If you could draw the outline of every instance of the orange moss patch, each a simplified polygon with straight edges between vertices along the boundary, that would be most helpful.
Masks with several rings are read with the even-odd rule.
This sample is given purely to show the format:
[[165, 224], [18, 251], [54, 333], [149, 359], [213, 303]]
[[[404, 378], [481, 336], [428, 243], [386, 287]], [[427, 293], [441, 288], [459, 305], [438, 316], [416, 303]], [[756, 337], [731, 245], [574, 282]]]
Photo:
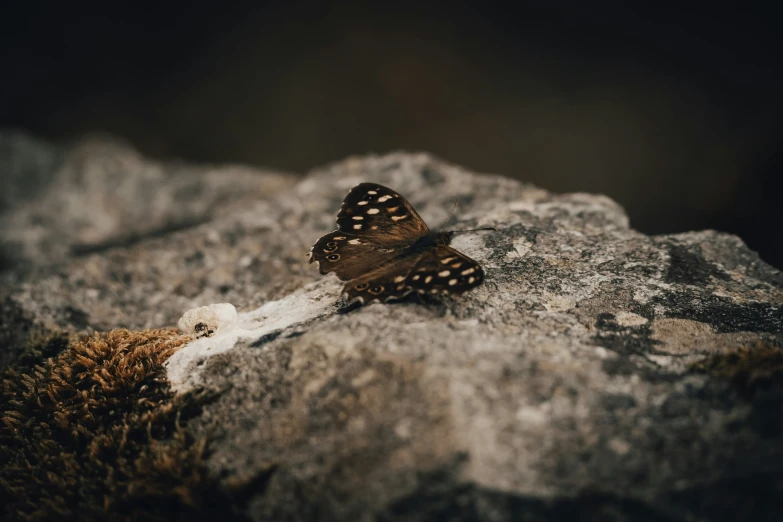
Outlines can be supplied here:
[[4, 520], [197, 520], [209, 516], [203, 505], [214, 496], [215, 486], [208, 480], [202, 462], [206, 441], [194, 440], [179, 424], [198, 411], [198, 399], [192, 396], [178, 397], [171, 394], [161, 366], [188, 339], [171, 330], [136, 331], [116, 330], [73, 341], [59, 355], [35, 362], [25, 357], [1, 374], [2, 390], [0, 397], [0, 505], [4, 506]]

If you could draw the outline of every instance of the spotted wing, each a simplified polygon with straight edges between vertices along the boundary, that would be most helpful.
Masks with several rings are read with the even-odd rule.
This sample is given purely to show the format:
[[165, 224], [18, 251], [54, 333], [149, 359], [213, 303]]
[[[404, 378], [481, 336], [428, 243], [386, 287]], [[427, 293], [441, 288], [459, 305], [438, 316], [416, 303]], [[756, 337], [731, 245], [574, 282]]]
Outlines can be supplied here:
[[413, 290], [406, 282], [408, 276], [419, 261], [423, 254], [421, 251], [417, 253], [412, 253], [394, 258], [381, 266], [350, 281], [344, 285], [343, 291], [349, 301], [357, 300], [364, 304], [375, 302], [385, 302], [403, 297]]
[[353, 188], [345, 198], [337, 217], [338, 230], [320, 238], [310, 251], [310, 262], [318, 262], [320, 273], [335, 272], [338, 277], [343, 280], [353, 279], [371, 271], [389, 261], [412, 245], [419, 239], [429, 234], [428, 227], [405, 198], [389, 188], [373, 183], [362, 183]]
[[422, 251], [414, 252], [393, 259], [376, 269], [346, 283], [343, 289], [349, 300], [355, 299], [368, 304], [375, 301], [383, 302], [401, 298], [412, 292], [439, 294], [459, 294], [480, 285], [484, 279], [483, 269], [477, 262], [448, 246], [437, 246]]
[[310, 252], [310, 263], [318, 262], [321, 275], [334, 271], [341, 280], [350, 280], [367, 273], [397, 256], [399, 252], [366, 238], [354, 235], [349, 235], [344, 232], [337, 230], [320, 238], [312, 248]]
[[449, 246], [439, 245], [426, 251], [419, 259], [406, 278], [405, 284], [413, 290], [423, 294], [428, 293], [459, 294], [478, 286], [484, 281], [484, 272], [481, 266], [474, 260], [454, 249]]
[[375, 183], [361, 183], [352, 189], [345, 198], [337, 217], [337, 223], [339, 230], [347, 234], [367, 239], [379, 245], [394, 246], [411, 245], [421, 238], [429, 234], [428, 227], [408, 201], [392, 189]]

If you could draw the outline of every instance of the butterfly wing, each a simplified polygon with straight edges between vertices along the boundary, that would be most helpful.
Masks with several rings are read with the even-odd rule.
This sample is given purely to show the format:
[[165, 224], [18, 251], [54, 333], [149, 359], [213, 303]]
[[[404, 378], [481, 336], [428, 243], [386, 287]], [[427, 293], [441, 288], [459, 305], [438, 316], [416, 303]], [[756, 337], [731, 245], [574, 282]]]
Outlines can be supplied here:
[[367, 304], [377, 301], [382, 302], [402, 298], [413, 290], [406, 282], [408, 276], [419, 261], [422, 253], [411, 253], [394, 258], [383, 265], [346, 283], [343, 288], [343, 292], [349, 301], [355, 299]]
[[319, 262], [319, 270], [322, 275], [333, 271], [342, 280], [348, 280], [353, 279], [389, 261], [398, 255], [398, 251], [384, 246], [376, 242], [337, 230], [320, 238], [310, 251], [310, 263]]
[[480, 264], [449, 246], [440, 245], [395, 258], [376, 269], [344, 284], [343, 292], [347, 294], [349, 300], [358, 299], [363, 303], [382, 302], [401, 298], [413, 291], [421, 293], [446, 294], [460, 294], [481, 284], [485, 277]]
[[373, 183], [361, 183], [352, 189], [345, 198], [337, 217], [337, 224], [340, 231], [366, 239], [378, 244], [389, 246], [411, 245], [421, 238], [429, 234], [428, 227], [408, 201], [392, 189]]
[[310, 251], [310, 262], [319, 262], [319, 271], [323, 274], [334, 271], [341, 280], [349, 280], [371, 271], [399, 255], [421, 238], [429, 234], [428, 227], [406, 199], [391, 189], [374, 183], [362, 183], [351, 189], [345, 198], [337, 217], [338, 230], [320, 238]]
[[425, 251], [420, 257], [406, 278], [405, 284], [419, 293], [436, 293], [459, 294], [478, 286], [484, 281], [484, 273], [482, 267], [474, 260], [447, 245], [439, 245]]

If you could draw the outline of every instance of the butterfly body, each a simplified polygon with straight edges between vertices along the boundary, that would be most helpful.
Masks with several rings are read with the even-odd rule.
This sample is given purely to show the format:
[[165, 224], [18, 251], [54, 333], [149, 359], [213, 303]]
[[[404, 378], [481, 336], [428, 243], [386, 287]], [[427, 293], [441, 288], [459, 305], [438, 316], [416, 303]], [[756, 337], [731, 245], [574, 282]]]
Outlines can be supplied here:
[[454, 231], [431, 232], [410, 204], [398, 193], [384, 186], [372, 183], [363, 183], [353, 188], [346, 197], [337, 217], [338, 230], [321, 237], [310, 251], [310, 262], [318, 262], [321, 274], [333, 272], [346, 283], [343, 289], [349, 299], [368, 303], [376, 301], [383, 302], [401, 298], [412, 292], [438, 294], [458, 294], [482, 284], [484, 276], [482, 268], [473, 260], [449, 246]]

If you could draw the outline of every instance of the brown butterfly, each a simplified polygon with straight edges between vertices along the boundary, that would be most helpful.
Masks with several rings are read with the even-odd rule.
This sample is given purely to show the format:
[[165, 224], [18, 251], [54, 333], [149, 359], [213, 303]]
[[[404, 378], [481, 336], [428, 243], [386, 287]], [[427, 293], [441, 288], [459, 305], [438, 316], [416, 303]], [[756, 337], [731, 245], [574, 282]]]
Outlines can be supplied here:
[[345, 198], [337, 217], [338, 230], [325, 235], [318, 240], [310, 251], [310, 263], [318, 262], [321, 275], [333, 272], [346, 283], [343, 289], [349, 300], [357, 300], [362, 303], [383, 302], [401, 298], [412, 292], [439, 294], [459, 294], [480, 285], [484, 279], [483, 269], [478, 263], [448, 245], [456, 231], [432, 232], [407, 200], [391, 189], [374, 183], [362, 183], [353, 188]]

